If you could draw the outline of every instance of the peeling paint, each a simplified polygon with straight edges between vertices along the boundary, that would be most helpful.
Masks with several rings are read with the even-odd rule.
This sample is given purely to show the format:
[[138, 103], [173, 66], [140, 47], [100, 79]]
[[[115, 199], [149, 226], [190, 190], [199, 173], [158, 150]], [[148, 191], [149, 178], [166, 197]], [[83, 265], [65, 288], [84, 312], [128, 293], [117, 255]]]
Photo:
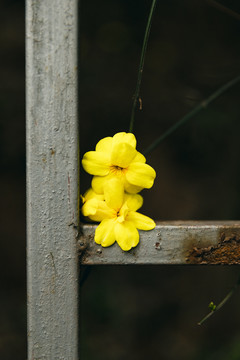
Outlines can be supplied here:
[[193, 247], [189, 252], [189, 254], [186, 259], [186, 263], [197, 264], [220, 264], [224, 265], [229, 264], [229, 265], [236, 264], [240, 264], [240, 236], [237, 234], [233, 234], [229, 236], [226, 236], [225, 233], [221, 233], [219, 242], [216, 246], [200, 247]]

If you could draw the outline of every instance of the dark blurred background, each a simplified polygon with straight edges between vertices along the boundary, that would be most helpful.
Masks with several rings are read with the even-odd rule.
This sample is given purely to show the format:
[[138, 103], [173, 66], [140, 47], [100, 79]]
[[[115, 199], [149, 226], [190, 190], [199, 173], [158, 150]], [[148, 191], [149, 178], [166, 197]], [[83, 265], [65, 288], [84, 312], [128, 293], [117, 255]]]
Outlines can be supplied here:
[[10, 0], [1, 0], [0, 5], [0, 159], [1, 163], [0, 168], [0, 186], [1, 192], [0, 211], [0, 252], [1, 256], [0, 267], [0, 360], [26, 359], [26, 304], [25, 257], [25, 139], [25, 75], [24, 22], [24, 1]]
[[[81, 292], [81, 337], [82, 359], [87, 360], [149, 359], [178, 360], [240, 360], [240, 334], [239, 291], [224, 308], [200, 328], [196, 324], [208, 311], [208, 303], [212, 300], [217, 303], [221, 300], [236, 282], [239, 271], [237, 267], [160, 266], [112, 267], [94, 267]], [[141, 90], [143, 110], [136, 113], [134, 132], [138, 141], [138, 150], [142, 151], [175, 122], [222, 85], [240, 74], [240, 5], [238, 1], [188, 0], [159, 0], [155, 11], [146, 59]], [[157, 220], [194, 219], [211, 220], [240, 219], [239, 187], [240, 173], [239, 158], [240, 108], [239, 103], [240, 85], [236, 85], [167, 139], [147, 157], [147, 162], [157, 170], [157, 178], [153, 188], [143, 192], [145, 203], [141, 211]], [[1, 255], [0, 332], [0, 360], [26, 359], [25, 217], [25, 151], [24, 28], [24, 0], [2, 0], [0, 4], [0, 96], [1, 218]], [[103, 137], [113, 135], [119, 131], [128, 131], [132, 102], [146, 21], [151, 4], [150, 0], [131, 1], [127, 0], [82, 0], [80, 6], [80, 83], [79, 90], [80, 112], [81, 154], [94, 148], [97, 141]], [[90, 176], [81, 173], [81, 192], [85, 191], [90, 185]]]

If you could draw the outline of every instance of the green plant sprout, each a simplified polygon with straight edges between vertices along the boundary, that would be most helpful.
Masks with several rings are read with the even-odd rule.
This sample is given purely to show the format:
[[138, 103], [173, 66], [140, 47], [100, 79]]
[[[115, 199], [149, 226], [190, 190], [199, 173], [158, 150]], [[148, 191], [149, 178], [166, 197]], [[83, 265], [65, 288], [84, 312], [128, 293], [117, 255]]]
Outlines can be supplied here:
[[240, 284], [240, 275], [236, 283], [232, 288], [230, 291], [218, 305], [216, 305], [212, 302], [210, 302], [209, 307], [211, 311], [199, 322], [198, 321], [198, 325], [201, 325], [207, 320], [215, 313], [222, 308], [225, 304], [232, 296], [236, 291], [238, 287]]

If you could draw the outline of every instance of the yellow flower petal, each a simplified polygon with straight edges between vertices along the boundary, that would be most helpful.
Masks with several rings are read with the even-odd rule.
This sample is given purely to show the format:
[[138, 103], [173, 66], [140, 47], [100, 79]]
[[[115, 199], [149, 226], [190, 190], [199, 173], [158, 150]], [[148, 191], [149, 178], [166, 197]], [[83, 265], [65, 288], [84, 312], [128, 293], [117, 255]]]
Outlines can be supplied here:
[[136, 211], [140, 208], [142, 207], [143, 203], [143, 197], [141, 195], [137, 194], [125, 194], [124, 199], [124, 203], [126, 203], [128, 207], [129, 211]]
[[88, 201], [86, 201], [82, 207], [81, 211], [84, 216], [95, 215], [97, 211], [98, 207], [98, 200], [96, 199], [91, 199]]
[[97, 228], [95, 232], [95, 236], [94, 239], [97, 244], [101, 244], [104, 247], [111, 246], [115, 241], [115, 234], [114, 229], [115, 223], [113, 219], [106, 219], [101, 222], [101, 223]]
[[113, 136], [113, 143], [114, 147], [117, 143], [127, 143], [133, 147], [135, 150], [136, 146], [136, 140], [135, 136], [131, 133], [121, 132], [117, 133]]
[[121, 208], [118, 214], [117, 221], [117, 222], [121, 223], [125, 221], [126, 218], [129, 211], [129, 209], [126, 203], [121, 207]]
[[131, 161], [133, 162], [137, 162], [146, 163], [146, 158], [141, 153], [137, 151], [137, 153], [133, 160]]
[[104, 176], [94, 176], [92, 179], [91, 185], [94, 191], [99, 194], [103, 194], [104, 189], [104, 185], [112, 176], [110, 173], [109, 175], [102, 177]]
[[104, 195], [102, 194], [98, 194], [91, 188], [90, 188], [84, 193], [83, 197], [84, 201], [85, 202], [91, 199], [96, 198], [99, 200], [104, 200]]
[[109, 175], [105, 176], [94, 176], [92, 179], [91, 185], [95, 193], [99, 194], [103, 194], [105, 184], [111, 179], [111, 178], [116, 177], [121, 180], [124, 185], [124, 188], [127, 193], [131, 194], [135, 194], [141, 191], [144, 188], [134, 185], [130, 184], [126, 179], [126, 178], [125, 174], [120, 175], [119, 173], [110, 173]]
[[102, 139], [97, 143], [95, 150], [99, 152], [103, 152], [110, 153], [112, 149], [113, 139], [112, 137], [106, 137]]
[[96, 192], [98, 194], [103, 194], [104, 190], [104, 188], [106, 184], [109, 180], [113, 178], [117, 178], [117, 179], [121, 180], [122, 184], [124, 184], [125, 175], [122, 175], [110, 173], [109, 175], [105, 176], [95, 176], [92, 178], [92, 182], [91, 185], [95, 193]]
[[96, 197], [85, 202], [81, 209], [83, 215], [90, 218], [91, 220], [99, 222], [105, 219], [113, 218], [115, 214], [114, 210], [108, 207], [105, 201], [98, 200]]
[[82, 160], [82, 164], [85, 171], [92, 175], [95, 175], [104, 176], [108, 174], [110, 170], [110, 154], [102, 152], [90, 151], [86, 153], [85, 153]]
[[139, 242], [139, 234], [136, 228], [132, 223], [128, 221], [124, 221], [123, 223], [119, 223], [117, 222], [114, 227], [115, 238], [122, 250], [127, 251], [136, 246]]
[[125, 174], [124, 187], [126, 192], [130, 194], [135, 194], [139, 192], [144, 188], [142, 187], [130, 184], [127, 180], [126, 177], [126, 176]]
[[123, 168], [129, 167], [128, 166], [136, 155], [136, 149], [127, 143], [118, 143], [113, 145], [111, 156], [111, 162], [113, 166], [117, 166]]
[[123, 203], [124, 191], [124, 187], [122, 181], [117, 178], [118, 177], [113, 177], [106, 182], [104, 188], [104, 197], [106, 202], [109, 207], [118, 211], [121, 207]]
[[154, 182], [155, 176], [156, 178], [156, 173], [154, 169], [150, 166], [146, 164], [134, 162], [130, 164], [127, 170], [126, 174], [126, 178], [129, 183], [135, 185], [145, 188], [151, 188]]
[[129, 211], [126, 220], [132, 222], [135, 226], [137, 228], [141, 230], [150, 230], [154, 229], [156, 225], [154, 221], [150, 218], [149, 217], [134, 211]]

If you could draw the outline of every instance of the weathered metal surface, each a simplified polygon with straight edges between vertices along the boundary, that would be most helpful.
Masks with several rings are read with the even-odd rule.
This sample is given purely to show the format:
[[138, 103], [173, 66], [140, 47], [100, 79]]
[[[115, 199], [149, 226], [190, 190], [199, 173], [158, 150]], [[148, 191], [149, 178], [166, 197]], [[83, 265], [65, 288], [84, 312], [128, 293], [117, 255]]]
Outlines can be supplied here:
[[177, 221], [173, 222], [159, 222], [154, 230], [150, 231], [140, 231], [140, 242], [137, 247], [128, 252], [123, 252], [116, 243], [112, 247], [104, 248], [94, 242], [94, 233], [97, 225], [83, 225], [82, 231], [83, 235], [79, 241], [81, 263], [86, 265], [105, 264], [236, 264], [240, 263], [240, 221], [227, 221], [223, 222], [219, 221], [212, 222], [198, 221], [190, 221], [186, 222]]
[[27, 225], [28, 243], [27, 256], [28, 290], [28, 360], [39, 359], [74, 360], [78, 359], [78, 333], [77, 272], [76, 227], [79, 218], [78, 209], [78, 140], [77, 107], [77, 0], [26, 0], [26, 58], [27, 92]]
[[199, 248], [195, 247], [189, 251], [189, 254], [187, 258], [187, 261], [193, 264], [223, 264], [221, 265], [228, 264], [230, 265], [235, 264], [240, 264], [240, 232], [232, 231], [227, 237], [224, 231], [223, 231], [220, 237], [220, 239], [217, 245], [211, 245], [207, 247]]

